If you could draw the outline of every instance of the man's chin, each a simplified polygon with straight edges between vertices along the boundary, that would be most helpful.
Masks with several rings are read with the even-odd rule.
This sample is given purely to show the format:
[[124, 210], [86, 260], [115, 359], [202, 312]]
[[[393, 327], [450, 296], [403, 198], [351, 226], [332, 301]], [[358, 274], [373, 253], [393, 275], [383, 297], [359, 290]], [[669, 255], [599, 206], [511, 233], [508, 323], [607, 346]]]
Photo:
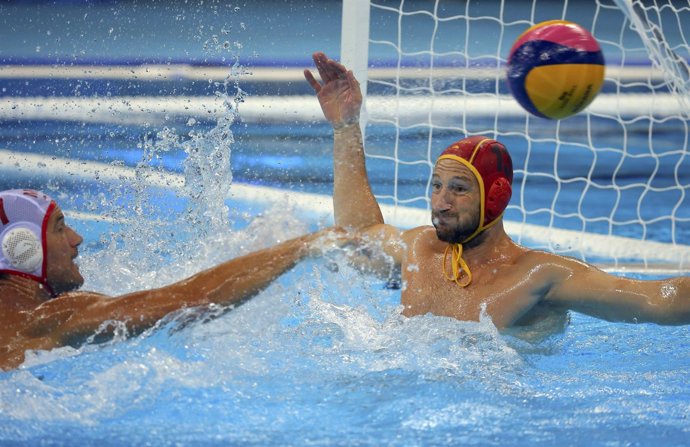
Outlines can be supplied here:
[[453, 244], [461, 243], [471, 235], [469, 234], [459, 234], [456, 232], [449, 231], [445, 231], [441, 228], [436, 227], [437, 238], [441, 241]]
[[441, 230], [443, 229], [436, 228], [436, 230], [437, 238], [441, 241], [451, 243], [457, 243], [454, 239], [453, 235], [446, 231]]
[[84, 284], [84, 280], [82, 276], [78, 275], [70, 281], [59, 284], [51, 284], [51, 288], [52, 288], [55, 294], [60, 295], [66, 293], [77, 291]]
[[74, 280], [73, 282], [75, 286], [74, 287], [75, 290], [80, 288], [84, 283], [85, 281], [83, 276], [81, 273], [79, 266], [75, 263], [74, 266]]
[[73, 283], [73, 287], [72, 291], [74, 291], [80, 289], [83, 285], [85, 281], [82, 275], [79, 273], [77, 277], [75, 282]]

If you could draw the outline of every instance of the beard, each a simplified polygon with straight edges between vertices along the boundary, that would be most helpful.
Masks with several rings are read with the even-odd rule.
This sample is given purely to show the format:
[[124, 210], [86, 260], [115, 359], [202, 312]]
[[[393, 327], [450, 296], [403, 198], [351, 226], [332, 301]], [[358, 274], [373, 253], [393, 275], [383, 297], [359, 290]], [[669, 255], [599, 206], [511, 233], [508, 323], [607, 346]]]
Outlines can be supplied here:
[[450, 216], [439, 213], [432, 213], [432, 222], [436, 230], [437, 238], [442, 241], [450, 243], [462, 243], [474, 233], [479, 226], [479, 212], [474, 213], [467, 213], [460, 216]]
[[76, 279], [76, 278], [69, 281], [66, 281], [55, 284], [56, 283], [48, 283], [52, 290], [55, 295], [60, 295], [66, 293], [72, 292], [77, 290], [83, 285], [84, 281], [82, 278]]
[[76, 291], [83, 285], [84, 279], [78, 267], [74, 263], [69, 270], [64, 270], [57, 273], [49, 270], [48, 275], [47, 282], [55, 295]]

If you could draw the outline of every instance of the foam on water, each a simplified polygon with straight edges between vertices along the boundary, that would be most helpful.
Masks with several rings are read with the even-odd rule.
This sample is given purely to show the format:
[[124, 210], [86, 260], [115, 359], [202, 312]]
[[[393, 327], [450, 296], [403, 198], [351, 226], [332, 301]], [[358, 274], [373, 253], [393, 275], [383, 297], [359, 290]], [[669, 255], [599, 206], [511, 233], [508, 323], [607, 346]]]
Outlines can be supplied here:
[[[197, 423], [206, 429], [205, 439], [229, 429], [220, 439], [261, 443], [261, 431], [273, 442], [289, 441], [292, 429], [311, 427], [319, 417], [322, 428], [308, 436], [322, 437], [345, 414], [350, 421], [359, 406], [384, 404], [378, 424], [395, 415], [386, 396], [395, 388], [404, 387], [413, 392], [425, 383], [443, 387], [461, 382], [496, 383], [495, 370], [519, 371], [524, 367], [520, 355], [503, 340], [489, 321], [471, 323], [430, 316], [408, 319], [401, 317], [398, 292], [382, 290], [382, 282], [350, 269], [339, 254], [331, 254], [328, 261], [307, 261], [246, 304], [231, 311], [214, 306], [206, 310], [184, 310], [139, 337], [75, 349], [65, 348], [46, 353], [36, 353], [22, 370], [4, 374], [0, 389], [3, 405], [1, 425], [6, 439], [31, 439], [56, 436], [78, 428], [99, 433], [122, 430], [127, 425], [166, 427], [166, 433], [147, 437], [161, 442], [176, 439]], [[402, 424], [411, 428], [430, 427], [443, 423], [423, 407]], [[258, 223], [239, 236], [250, 237]], [[136, 436], [138, 428], [127, 431], [127, 437]], [[290, 237], [286, 233], [273, 234], [273, 238]], [[18, 430], [15, 434], [7, 433], [11, 426]]]
[[[400, 445], [633, 445], [682, 444], [690, 435], [687, 385], [690, 375], [682, 340], [687, 339], [687, 328], [660, 328], [653, 325], [614, 325], [576, 315], [565, 332], [531, 342], [497, 330], [488, 317], [471, 323], [430, 315], [406, 318], [401, 315], [400, 291], [385, 288], [385, 281], [352, 269], [342, 250], [331, 250], [322, 258], [305, 260], [244, 305], [233, 309], [215, 305], [177, 311], [140, 336], [131, 337], [120, 322], [108, 321], [91, 339], [101, 341], [104, 332], [115, 334], [104, 342], [30, 353], [21, 369], [0, 373], [0, 442], [34, 445]], [[79, 263], [87, 281], [85, 288], [113, 295], [170, 284], [224, 261], [311, 231], [319, 224], [298, 219], [288, 203], [279, 203], [257, 215], [244, 215], [226, 203], [231, 184], [232, 125], [243, 96], [230, 75], [214, 103], [222, 104], [216, 125], [210, 132], [198, 132], [193, 118], [182, 128], [162, 128], [142, 140], [142, 155], [133, 182], [83, 192], [88, 209], [120, 223], [95, 242], [86, 243]], [[163, 191], [145, 180], [160, 173], [160, 161], [169, 150], [184, 151], [184, 186]], [[284, 116], [313, 115], [281, 103], [291, 111]], [[56, 199], [68, 203], [69, 193], [57, 190]], [[102, 119], [113, 120], [113, 110], [104, 110]], [[186, 115], [189, 104], [183, 98], [179, 108]], [[210, 46], [225, 46], [221, 39], [208, 41]]]
[[[576, 316], [566, 332], [534, 344], [498, 332], [489, 319], [471, 323], [430, 315], [408, 318], [401, 316], [400, 291], [384, 289], [384, 281], [351, 269], [342, 251], [330, 251], [324, 258], [304, 261], [246, 304], [231, 310], [220, 306], [182, 310], [140, 336], [127, 339], [122, 331], [113, 341], [33, 354], [21, 370], [0, 374], [0, 439], [60, 446], [66, 439], [88, 445], [221, 443], [237, 445], [429, 445], [475, 443], [490, 445], [552, 445], [566, 439], [565, 445], [589, 445], [624, 440], [648, 445], [655, 427], [664, 420], [666, 439], [684, 439], [683, 422], [690, 414], [687, 408], [687, 357], [680, 350], [674, 358], [667, 355], [686, 336], [687, 328], [659, 328], [652, 325], [616, 325]], [[199, 242], [199, 250], [192, 255], [179, 252], [156, 272], [129, 275], [115, 268], [109, 277], [98, 277], [92, 283], [97, 290], [112, 287], [112, 280], [135, 289], [178, 280], [218, 261], [301, 234], [306, 228], [281, 207], [251, 219], [243, 230], [208, 236]], [[98, 253], [85, 254], [84, 269], [96, 268]], [[121, 253], [121, 261], [135, 265], [134, 254]]]
[[[218, 443], [245, 445], [410, 445], [451, 444], [550, 445], [567, 438], [571, 445], [614, 439], [647, 439], [657, 419], [634, 420], [647, 429], [640, 432], [628, 430], [628, 417], [650, 411], [660, 401], [671, 439], [683, 439], [682, 422], [690, 415], [682, 397], [688, 373], [683, 357], [657, 377], [649, 368], [647, 359], [667, 358], [669, 336], [643, 326], [641, 338], [631, 335], [630, 329], [585, 319], [562, 333], [533, 343], [499, 332], [487, 316], [475, 323], [428, 315], [406, 318], [401, 315], [400, 291], [385, 288], [385, 281], [351, 268], [344, 250], [330, 250], [322, 258], [305, 260], [243, 306], [232, 309], [219, 306], [180, 310], [140, 336], [130, 337], [121, 322], [105, 322], [102, 330], [116, 335], [104, 343], [30, 353], [21, 369], [0, 374], [0, 439], [28, 444], [59, 445], [67, 443], [110, 445]], [[133, 196], [135, 217], [109, 233], [99, 246], [85, 250], [80, 261], [89, 289], [114, 295], [173, 283], [226, 260], [314, 230], [283, 202], [257, 215], [244, 216], [226, 207], [227, 186], [209, 174], [230, 159], [231, 137], [219, 130], [227, 155], [216, 155], [221, 145], [207, 144], [217, 133], [183, 141], [170, 133], [160, 136], [147, 152], [149, 161], [140, 165]], [[193, 144], [203, 140], [190, 170], [192, 189], [175, 190], [181, 201], [192, 204], [160, 213], [161, 202], [156, 190], [143, 186], [146, 173], [155, 172], [156, 151], [164, 151], [164, 144]], [[101, 202], [106, 215], [120, 217], [132, 212], [132, 204], [120, 199]], [[600, 426], [618, 427], [607, 439]], [[231, 231], [235, 219], [247, 220]], [[563, 414], [569, 415], [569, 424], [562, 425]], [[193, 222], [204, 221], [204, 232]], [[190, 219], [189, 205], [198, 211]]]

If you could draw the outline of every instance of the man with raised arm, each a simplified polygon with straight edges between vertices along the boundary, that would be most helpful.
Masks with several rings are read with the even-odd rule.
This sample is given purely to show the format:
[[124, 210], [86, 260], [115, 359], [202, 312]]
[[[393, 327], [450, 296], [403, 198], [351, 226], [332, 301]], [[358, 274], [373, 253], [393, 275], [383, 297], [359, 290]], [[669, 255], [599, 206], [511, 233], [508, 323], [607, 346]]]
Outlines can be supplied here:
[[75, 262], [82, 239], [65, 221], [64, 215], [56, 203], [45, 194], [31, 190], [7, 190], [0, 193], [0, 369], [12, 369], [22, 364], [26, 350], [47, 350], [61, 346], [81, 344], [98, 330], [105, 321], [114, 320], [123, 322], [131, 333], [138, 333], [152, 326], [163, 317], [182, 308], [211, 304], [238, 305], [261, 291], [280, 275], [305, 257], [319, 252], [326, 242], [346, 242], [337, 229], [330, 229], [304, 236], [231, 260], [176, 283], [162, 288], [137, 292], [114, 298], [91, 292], [75, 292], [85, 282]]
[[425, 226], [403, 231], [385, 224], [368, 182], [359, 119], [362, 98], [359, 85], [351, 71], [322, 53], [315, 53], [313, 58], [323, 83], [317, 81], [309, 70], [304, 70], [305, 77], [316, 93], [324, 114], [334, 128], [334, 207], [336, 224], [356, 231], [377, 244], [392, 262], [401, 268], [403, 314], [409, 316], [429, 313], [465, 320], [478, 320], [484, 311], [498, 328], [503, 328], [565, 318], [569, 309], [611, 321], [652, 322], [663, 324], [684, 324], [690, 322], [690, 278], [681, 277], [659, 281], [641, 281], [614, 276], [577, 260], [527, 248], [514, 243], [504, 230], [502, 216], [511, 196], [512, 162], [506, 149], [500, 142], [481, 136], [471, 136], [454, 143], [442, 152], [433, 169], [431, 201], [433, 226]]

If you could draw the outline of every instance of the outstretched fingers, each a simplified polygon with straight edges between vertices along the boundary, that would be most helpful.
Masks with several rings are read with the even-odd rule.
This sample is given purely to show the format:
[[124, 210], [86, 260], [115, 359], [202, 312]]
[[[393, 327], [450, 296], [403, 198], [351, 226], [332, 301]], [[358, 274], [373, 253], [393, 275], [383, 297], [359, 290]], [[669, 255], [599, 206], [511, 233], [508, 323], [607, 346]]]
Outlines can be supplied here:
[[[328, 57], [322, 52], [315, 52], [312, 56], [315, 65], [319, 73], [319, 75], [324, 84], [325, 84], [339, 77], [339, 75], [334, 73], [332, 67], [330, 66]], [[317, 94], [321, 91], [322, 85], [313, 75], [310, 70], [305, 69], [304, 74], [305, 78]]]
[[332, 80], [337, 79], [337, 75], [334, 75], [332, 68], [330, 66], [328, 57], [322, 52], [318, 52], [313, 54], [313, 59], [322, 81], [326, 84]]
[[321, 88], [321, 84], [317, 81], [313, 75], [310, 70], [306, 69], [305, 68], [304, 73], [305, 78], [307, 81], [312, 87], [317, 94], [320, 92]]
[[318, 52], [313, 54], [313, 59], [317, 69], [324, 84], [340, 79], [344, 79], [347, 72], [347, 69], [341, 64], [334, 60], [330, 59], [322, 52]]

